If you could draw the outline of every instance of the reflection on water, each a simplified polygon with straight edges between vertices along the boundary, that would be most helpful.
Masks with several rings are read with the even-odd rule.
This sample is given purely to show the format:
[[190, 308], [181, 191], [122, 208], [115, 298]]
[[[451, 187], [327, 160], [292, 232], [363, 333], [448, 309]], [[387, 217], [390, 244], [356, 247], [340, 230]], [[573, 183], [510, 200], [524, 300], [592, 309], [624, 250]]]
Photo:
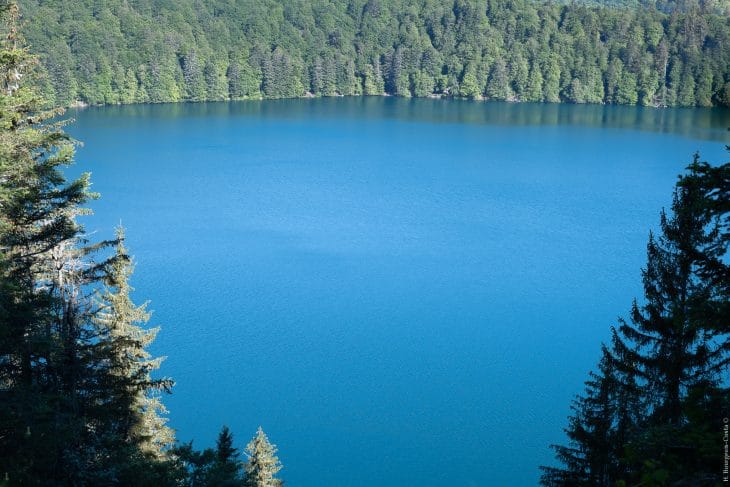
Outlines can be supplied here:
[[299, 119], [308, 117], [367, 118], [433, 123], [470, 124], [521, 126], [554, 126], [558, 125], [591, 127], [622, 128], [663, 133], [671, 133], [704, 140], [727, 140], [730, 123], [730, 108], [670, 108], [664, 109], [628, 106], [485, 102], [458, 100], [409, 99], [390, 97], [346, 97], [338, 98], [280, 100], [198, 103], [184, 103], [153, 105], [132, 105], [86, 109], [86, 117], [93, 116], [94, 111], [104, 110], [104, 118], [111, 114], [133, 117], [175, 118], [180, 117], [237, 116]]

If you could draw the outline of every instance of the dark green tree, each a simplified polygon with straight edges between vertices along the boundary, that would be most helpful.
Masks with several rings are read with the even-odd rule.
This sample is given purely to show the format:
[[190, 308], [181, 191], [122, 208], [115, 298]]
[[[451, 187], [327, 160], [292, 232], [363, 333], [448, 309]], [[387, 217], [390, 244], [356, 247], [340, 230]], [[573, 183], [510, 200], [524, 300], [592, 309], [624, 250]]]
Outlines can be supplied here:
[[207, 483], [212, 486], [243, 486], [243, 462], [240, 461], [240, 454], [237, 448], [233, 447], [233, 436], [228, 427], [224, 426], [218, 436], [212, 466], [209, 473]]
[[541, 485], [556, 487], [589, 486], [610, 487], [625, 476], [624, 467], [622, 463], [623, 446], [630, 435], [638, 429], [641, 419], [642, 407], [639, 390], [634, 377], [616, 369], [615, 363], [608, 348], [604, 347], [598, 367], [598, 372], [591, 372], [583, 394], [576, 397], [571, 406], [573, 413], [569, 418], [569, 423], [565, 431], [569, 441], [569, 445], [551, 445], [561, 467], [542, 467]]
[[[723, 241], [717, 217], [706, 211], [705, 194], [700, 186], [685, 178], [675, 191], [671, 215], [662, 212], [661, 225], [662, 232], [658, 240], [651, 236], [647, 250], [647, 266], [643, 272], [645, 303], [642, 307], [635, 303], [631, 315], [631, 323], [623, 322], [616, 335], [616, 360], [625, 366], [632, 368], [640, 378], [649, 409], [646, 428], [643, 434], [635, 438], [627, 452], [626, 463], [636, 465], [628, 480], [658, 479], [666, 476], [691, 483], [703, 478], [713, 478], [712, 463], [719, 461], [719, 455], [701, 449], [695, 440], [707, 434], [697, 420], [696, 406], [722, 393], [718, 390], [720, 374], [730, 362], [730, 343], [727, 339], [727, 330], [719, 329], [712, 317], [721, 291], [716, 280], [707, 278], [706, 264], [726, 251], [717, 245]], [[696, 156], [690, 172], [690, 179], [699, 160]], [[706, 418], [711, 417], [712, 412], [706, 411]]]
[[[681, 177], [675, 190], [670, 214], [662, 212], [660, 237], [650, 236], [647, 248], [647, 267], [643, 270], [644, 304], [633, 303], [630, 322], [621, 320], [618, 329], [614, 329], [611, 347], [605, 347], [597, 382], [590, 382], [586, 394], [577, 400], [567, 433], [571, 444], [567, 447], [556, 447], [556, 455], [562, 466], [544, 468], [543, 485], [664, 485], [671, 479], [679, 485], [713, 485], [721, 481], [716, 466], [721, 463], [720, 450], [712, 446], [722, 426], [717, 413], [727, 404], [728, 390], [720, 379], [730, 363], [730, 341], [728, 337], [728, 282], [727, 265], [723, 259], [727, 251], [728, 235], [728, 164], [713, 168], [695, 156], [687, 174]], [[611, 407], [603, 407], [603, 385], [607, 385], [616, 399]], [[598, 458], [595, 466], [590, 460]]]
[[688, 173], [681, 178], [679, 184], [700, 194], [701, 206], [707, 220], [715, 222], [719, 225], [714, 239], [706, 244], [698, 257], [698, 274], [713, 286], [714, 293], [706, 309], [708, 326], [716, 328], [715, 333], [730, 334], [730, 266], [725, 258], [730, 240], [730, 163], [714, 166], [700, 160], [699, 156], [695, 156]]
[[31, 87], [37, 60], [29, 55], [17, 33], [18, 9], [13, 1], [2, 1], [0, 5], [2, 40], [0, 47], [0, 264], [0, 426], [0, 471], [13, 482], [32, 483], [38, 479], [79, 479], [81, 472], [76, 460], [85, 456], [89, 449], [79, 448], [72, 455], [72, 450], [83, 437], [79, 395], [81, 360], [78, 340], [83, 337], [74, 317], [79, 311], [80, 286], [87, 278], [75, 260], [81, 253], [70, 250], [80, 238], [81, 230], [75, 220], [83, 204], [91, 198], [88, 174], [72, 182], [66, 181], [60, 169], [73, 161], [73, 144], [61, 130], [61, 124], [48, 121], [62, 113], [58, 110], [42, 111], [43, 101]]
[[171, 453], [183, 473], [183, 485], [194, 487], [200, 487], [208, 485], [208, 479], [215, 460], [215, 451], [209, 448], [202, 451], [198, 451], [193, 448], [193, 441], [178, 445], [172, 448]]
[[[110, 260], [99, 256], [113, 241], [90, 244], [77, 218], [89, 212], [83, 205], [97, 195], [90, 192], [88, 174], [68, 183], [61, 170], [73, 162], [74, 144], [62, 130], [63, 122], [50, 121], [63, 113], [59, 110], [43, 111], [44, 101], [34, 92], [35, 58], [29, 55], [17, 33], [18, 9], [13, 1], [1, 1], [0, 6], [1, 24], [0, 61], [0, 472], [12, 485], [89, 485], [169, 483], [175, 479], [158, 448], [146, 449], [161, 433], [140, 425], [150, 425], [145, 414], [155, 408], [141, 399], [145, 391], [161, 384], [148, 378], [153, 364], [143, 350], [149, 336], [131, 325], [143, 313], [129, 302], [126, 280], [130, 272], [120, 255]], [[94, 292], [105, 279], [115, 291], [106, 292], [108, 308], [98, 309]]]

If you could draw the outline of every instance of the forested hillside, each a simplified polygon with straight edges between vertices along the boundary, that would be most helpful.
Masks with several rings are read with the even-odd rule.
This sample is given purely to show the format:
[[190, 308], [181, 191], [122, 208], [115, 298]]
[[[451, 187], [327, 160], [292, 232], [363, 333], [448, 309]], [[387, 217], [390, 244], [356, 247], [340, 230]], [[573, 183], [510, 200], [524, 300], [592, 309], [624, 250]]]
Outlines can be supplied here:
[[685, 4], [668, 12], [667, 5], [622, 7], [511, 0], [113, 0], [22, 0], [25, 35], [50, 76], [41, 89], [55, 104], [68, 105], [78, 101], [91, 104], [347, 95], [452, 96], [496, 100], [634, 104], [664, 106], [730, 105], [730, 18], [723, 14], [723, 3]]

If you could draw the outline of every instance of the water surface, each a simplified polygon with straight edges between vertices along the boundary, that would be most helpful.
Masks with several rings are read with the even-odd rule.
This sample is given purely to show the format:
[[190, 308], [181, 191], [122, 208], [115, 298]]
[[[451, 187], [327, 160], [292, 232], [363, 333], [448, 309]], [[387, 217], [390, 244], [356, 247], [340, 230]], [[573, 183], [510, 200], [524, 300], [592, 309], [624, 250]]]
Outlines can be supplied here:
[[103, 195], [85, 226], [99, 238], [109, 237], [120, 220], [127, 227], [128, 241], [138, 265], [134, 280], [137, 301], [152, 300], [153, 324], [163, 327], [153, 351], [168, 357], [162, 371], [178, 381], [173, 395], [166, 399], [179, 438], [210, 447], [222, 424], [229, 424], [242, 448], [260, 424], [279, 447], [286, 480], [290, 486], [536, 485], [539, 465], [553, 462], [548, 444], [562, 441], [570, 401], [598, 359], [600, 343], [641, 290], [640, 275], [649, 229], [657, 227], [659, 210], [670, 203], [674, 180], [698, 149], [710, 162], [724, 162], [730, 112], [721, 110], [518, 104], [382, 98], [349, 98], [94, 108], [76, 112], [71, 133], [84, 142], [73, 171], [92, 170], [94, 189]]

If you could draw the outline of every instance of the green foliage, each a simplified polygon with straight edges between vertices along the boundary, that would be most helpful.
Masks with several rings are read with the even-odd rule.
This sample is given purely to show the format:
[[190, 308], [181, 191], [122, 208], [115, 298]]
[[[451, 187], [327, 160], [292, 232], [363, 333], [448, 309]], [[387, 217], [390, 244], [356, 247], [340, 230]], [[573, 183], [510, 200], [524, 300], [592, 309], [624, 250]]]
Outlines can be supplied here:
[[82, 472], [71, 466], [86, 461], [96, 446], [85, 430], [90, 418], [85, 417], [79, 395], [80, 382], [95, 360], [87, 329], [74, 318], [81, 308], [79, 296], [83, 287], [94, 278], [94, 272], [84, 272], [78, 258], [92, 250], [82, 246], [82, 230], [74, 218], [84, 212], [81, 206], [91, 198], [88, 174], [68, 183], [60, 169], [72, 162], [74, 146], [57, 124], [48, 122], [60, 111], [40, 111], [42, 101], [29, 86], [37, 62], [24, 48], [16, 30], [17, 9], [13, 2], [0, 2], [3, 40], [0, 44], [0, 215], [0, 383], [0, 472], [19, 484], [39, 479], [80, 481]]
[[136, 307], [129, 298], [131, 267], [119, 234], [116, 256], [106, 260], [101, 253], [116, 242], [89, 243], [77, 218], [90, 212], [83, 206], [97, 195], [89, 191], [89, 174], [67, 182], [61, 170], [73, 162], [74, 144], [62, 130], [63, 122], [52, 122], [62, 111], [40, 109], [45, 103], [32, 88], [38, 75], [36, 59], [28, 54], [17, 32], [17, 8], [12, 1], [1, 1], [0, 84], [0, 305], [0, 474], [13, 485], [170, 485], [176, 482], [175, 470], [165, 455], [165, 447], [174, 440], [158, 413], [165, 410], [151, 390], [169, 388], [169, 381], [151, 379], [149, 373], [157, 364], [145, 350], [156, 332], [141, 327], [148, 317], [144, 307]]
[[211, 471], [209, 475], [209, 484], [219, 486], [239, 486], [243, 485], [242, 474], [243, 463], [239, 460], [240, 454], [237, 448], [233, 447], [233, 436], [227, 426], [224, 426], [221, 431], [216, 442], [215, 457]]
[[719, 485], [721, 480], [717, 465], [721, 464], [721, 449], [717, 447], [718, 432], [722, 430], [720, 411], [728, 404], [730, 391], [721, 379], [730, 362], [730, 267], [725, 259], [730, 239], [730, 162], [714, 168], [695, 156], [687, 174], [681, 177], [675, 190], [671, 215], [662, 211], [660, 236], [650, 235], [647, 251], [647, 267], [642, 271], [645, 304], [633, 303], [630, 322], [621, 320], [609, 346], [604, 346], [598, 374], [593, 374], [584, 394], [576, 399], [567, 431], [569, 446], [554, 446], [561, 467], [543, 467], [542, 484], [547, 486], [592, 485], [602, 486], [625, 485]]
[[314, 0], [180, 0], [172, 3], [153, 0], [79, 0], [74, 2], [21, 0], [26, 20], [25, 33], [51, 80], [40, 85], [46, 98], [64, 106], [78, 101], [91, 104], [349, 95], [456, 96], [502, 100], [696, 106], [730, 105], [730, 18], [727, 14], [728, 1], [692, 3], [618, 1], [614, 2], [544, 3], [527, 0], [432, 0], [414, 3], [403, 0], [354, 1]]
[[246, 486], [245, 474], [243, 470], [244, 464], [240, 460], [240, 453], [233, 445], [233, 436], [228, 427], [224, 426], [218, 436], [215, 449], [208, 448], [201, 452], [193, 449], [192, 442], [175, 447], [171, 452], [185, 473], [184, 484], [192, 486], [229, 487]]
[[[62, 130], [63, 122], [53, 122], [63, 111], [41, 109], [49, 102], [38, 96], [35, 87], [43, 86], [42, 69], [24, 47], [17, 30], [18, 8], [12, 0], [0, 0], [0, 243], [0, 476], [2, 485], [46, 485], [235, 486], [244, 484], [243, 466], [228, 427], [222, 430], [215, 448], [196, 453], [190, 444], [175, 446], [174, 432], [168, 427], [160, 394], [171, 391], [172, 380], [152, 377], [163, 359], [153, 358], [147, 350], [159, 330], [146, 326], [150, 316], [146, 303], [139, 306], [131, 300], [133, 263], [124, 244], [124, 230], [118, 228], [116, 239], [91, 244], [77, 218], [90, 212], [84, 205], [98, 196], [89, 191], [89, 174], [67, 182], [62, 169], [73, 162], [74, 144]], [[161, 64], [152, 69], [138, 71], [104, 67], [100, 73], [86, 73], [77, 85], [104, 102], [148, 101], [158, 93], [134, 82], [148, 75], [163, 80]], [[182, 58], [184, 90], [196, 97], [221, 96], [225, 85], [224, 65], [209, 59], [204, 62], [192, 51]], [[254, 449], [265, 478], [278, 485], [268, 474], [279, 470], [270, 461], [275, 450], [266, 440]], [[241, 58], [239, 90], [249, 95], [246, 60]], [[113, 84], [106, 68], [115, 72]]]

